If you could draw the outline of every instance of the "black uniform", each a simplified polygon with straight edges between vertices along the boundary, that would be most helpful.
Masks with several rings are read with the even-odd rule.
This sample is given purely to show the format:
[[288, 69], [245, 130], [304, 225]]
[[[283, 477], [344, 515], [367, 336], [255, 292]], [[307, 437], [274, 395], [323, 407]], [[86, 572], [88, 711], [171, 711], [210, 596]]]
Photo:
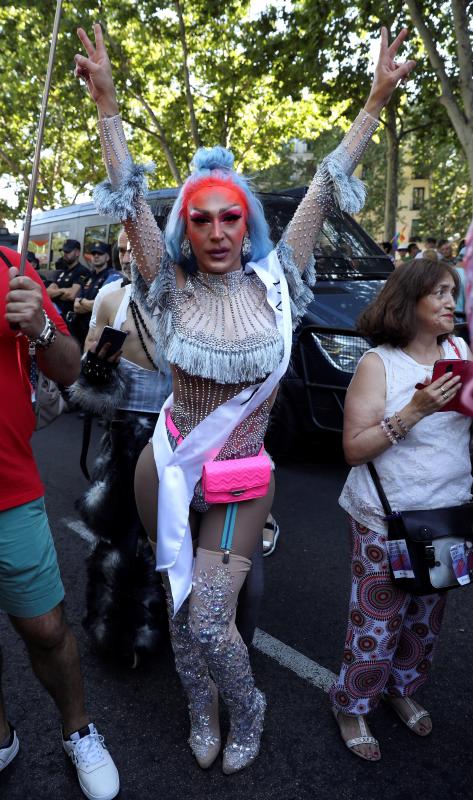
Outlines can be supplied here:
[[[64, 289], [70, 288], [75, 284], [80, 284], [82, 288], [91, 276], [90, 270], [79, 262], [74, 267], [70, 268], [65, 260], [61, 258], [56, 264], [57, 269], [60, 270], [55, 282], [59, 288]], [[67, 321], [66, 317], [67, 313], [73, 311], [74, 301], [67, 300], [63, 300], [58, 296], [54, 301], [59, 309], [62, 316]]]
[[[90, 272], [87, 279], [76, 297], [94, 301], [100, 289], [104, 284], [112, 275], [116, 275], [117, 279], [122, 277], [122, 273], [117, 272], [111, 265], [99, 272], [94, 271]], [[71, 324], [71, 331], [83, 346], [88, 332], [91, 316], [91, 312], [86, 314], [74, 314], [74, 318]]]

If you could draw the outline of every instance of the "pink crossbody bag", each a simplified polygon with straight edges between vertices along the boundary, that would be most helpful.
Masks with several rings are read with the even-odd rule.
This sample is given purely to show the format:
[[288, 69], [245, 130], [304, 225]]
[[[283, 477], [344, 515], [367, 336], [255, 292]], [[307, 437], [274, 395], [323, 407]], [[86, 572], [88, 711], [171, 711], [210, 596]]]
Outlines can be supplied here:
[[[224, 503], [233, 503], [265, 496], [269, 488], [271, 473], [271, 462], [262, 447], [258, 455], [239, 459], [232, 459], [219, 461], [211, 460], [204, 463], [202, 473], [202, 490], [204, 499], [208, 504]], [[184, 440], [174, 423], [169, 413], [166, 420], [167, 428], [178, 444]]]
[[209, 503], [233, 503], [265, 496], [269, 487], [271, 472], [271, 464], [269, 458], [263, 451], [263, 446], [257, 456], [219, 461], [211, 460], [204, 463], [202, 474], [202, 488], [204, 500]]

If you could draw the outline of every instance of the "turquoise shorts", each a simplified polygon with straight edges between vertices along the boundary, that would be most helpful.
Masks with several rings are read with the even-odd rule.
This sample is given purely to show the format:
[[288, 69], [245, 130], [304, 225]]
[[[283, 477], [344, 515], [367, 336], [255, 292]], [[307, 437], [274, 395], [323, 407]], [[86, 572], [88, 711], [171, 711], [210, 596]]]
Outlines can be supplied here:
[[13, 616], [28, 618], [45, 614], [57, 606], [64, 599], [64, 589], [61, 579], [54, 545], [48, 521], [43, 497], [28, 503], [0, 512], [0, 609]]

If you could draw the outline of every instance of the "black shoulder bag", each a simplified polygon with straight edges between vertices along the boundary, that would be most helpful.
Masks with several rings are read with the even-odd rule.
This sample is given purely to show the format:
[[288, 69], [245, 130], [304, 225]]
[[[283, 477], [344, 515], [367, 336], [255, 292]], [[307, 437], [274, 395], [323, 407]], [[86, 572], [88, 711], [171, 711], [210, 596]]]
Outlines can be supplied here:
[[[419, 595], [430, 594], [464, 585], [457, 579], [453, 565], [451, 547], [458, 545], [464, 547], [464, 559], [466, 576], [473, 580], [473, 502], [458, 506], [425, 510], [393, 511], [386, 496], [373, 462], [368, 462], [367, 466], [380, 499], [388, 526], [388, 541], [397, 541], [404, 542], [408, 552], [413, 577], [396, 577], [390, 557], [390, 566], [391, 576], [395, 585], [407, 592]], [[467, 577], [464, 583], [469, 583]]]

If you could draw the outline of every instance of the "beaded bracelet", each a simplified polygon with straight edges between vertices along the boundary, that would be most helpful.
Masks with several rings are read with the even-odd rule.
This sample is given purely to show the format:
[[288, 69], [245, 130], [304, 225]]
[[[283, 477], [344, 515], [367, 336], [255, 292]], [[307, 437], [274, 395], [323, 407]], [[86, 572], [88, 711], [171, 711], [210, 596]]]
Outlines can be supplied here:
[[398, 442], [404, 439], [406, 437], [401, 433], [394, 427], [392, 423], [391, 418], [387, 417], [384, 420], [389, 430], [392, 434], [396, 440]]
[[398, 412], [395, 411], [393, 415], [403, 436], [403, 438], [405, 438], [409, 432], [409, 429], [398, 413]]
[[393, 446], [398, 444], [398, 440], [395, 435], [392, 429], [392, 425], [390, 428], [388, 421], [388, 418], [381, 421], [380, 425], [384, 433]]

